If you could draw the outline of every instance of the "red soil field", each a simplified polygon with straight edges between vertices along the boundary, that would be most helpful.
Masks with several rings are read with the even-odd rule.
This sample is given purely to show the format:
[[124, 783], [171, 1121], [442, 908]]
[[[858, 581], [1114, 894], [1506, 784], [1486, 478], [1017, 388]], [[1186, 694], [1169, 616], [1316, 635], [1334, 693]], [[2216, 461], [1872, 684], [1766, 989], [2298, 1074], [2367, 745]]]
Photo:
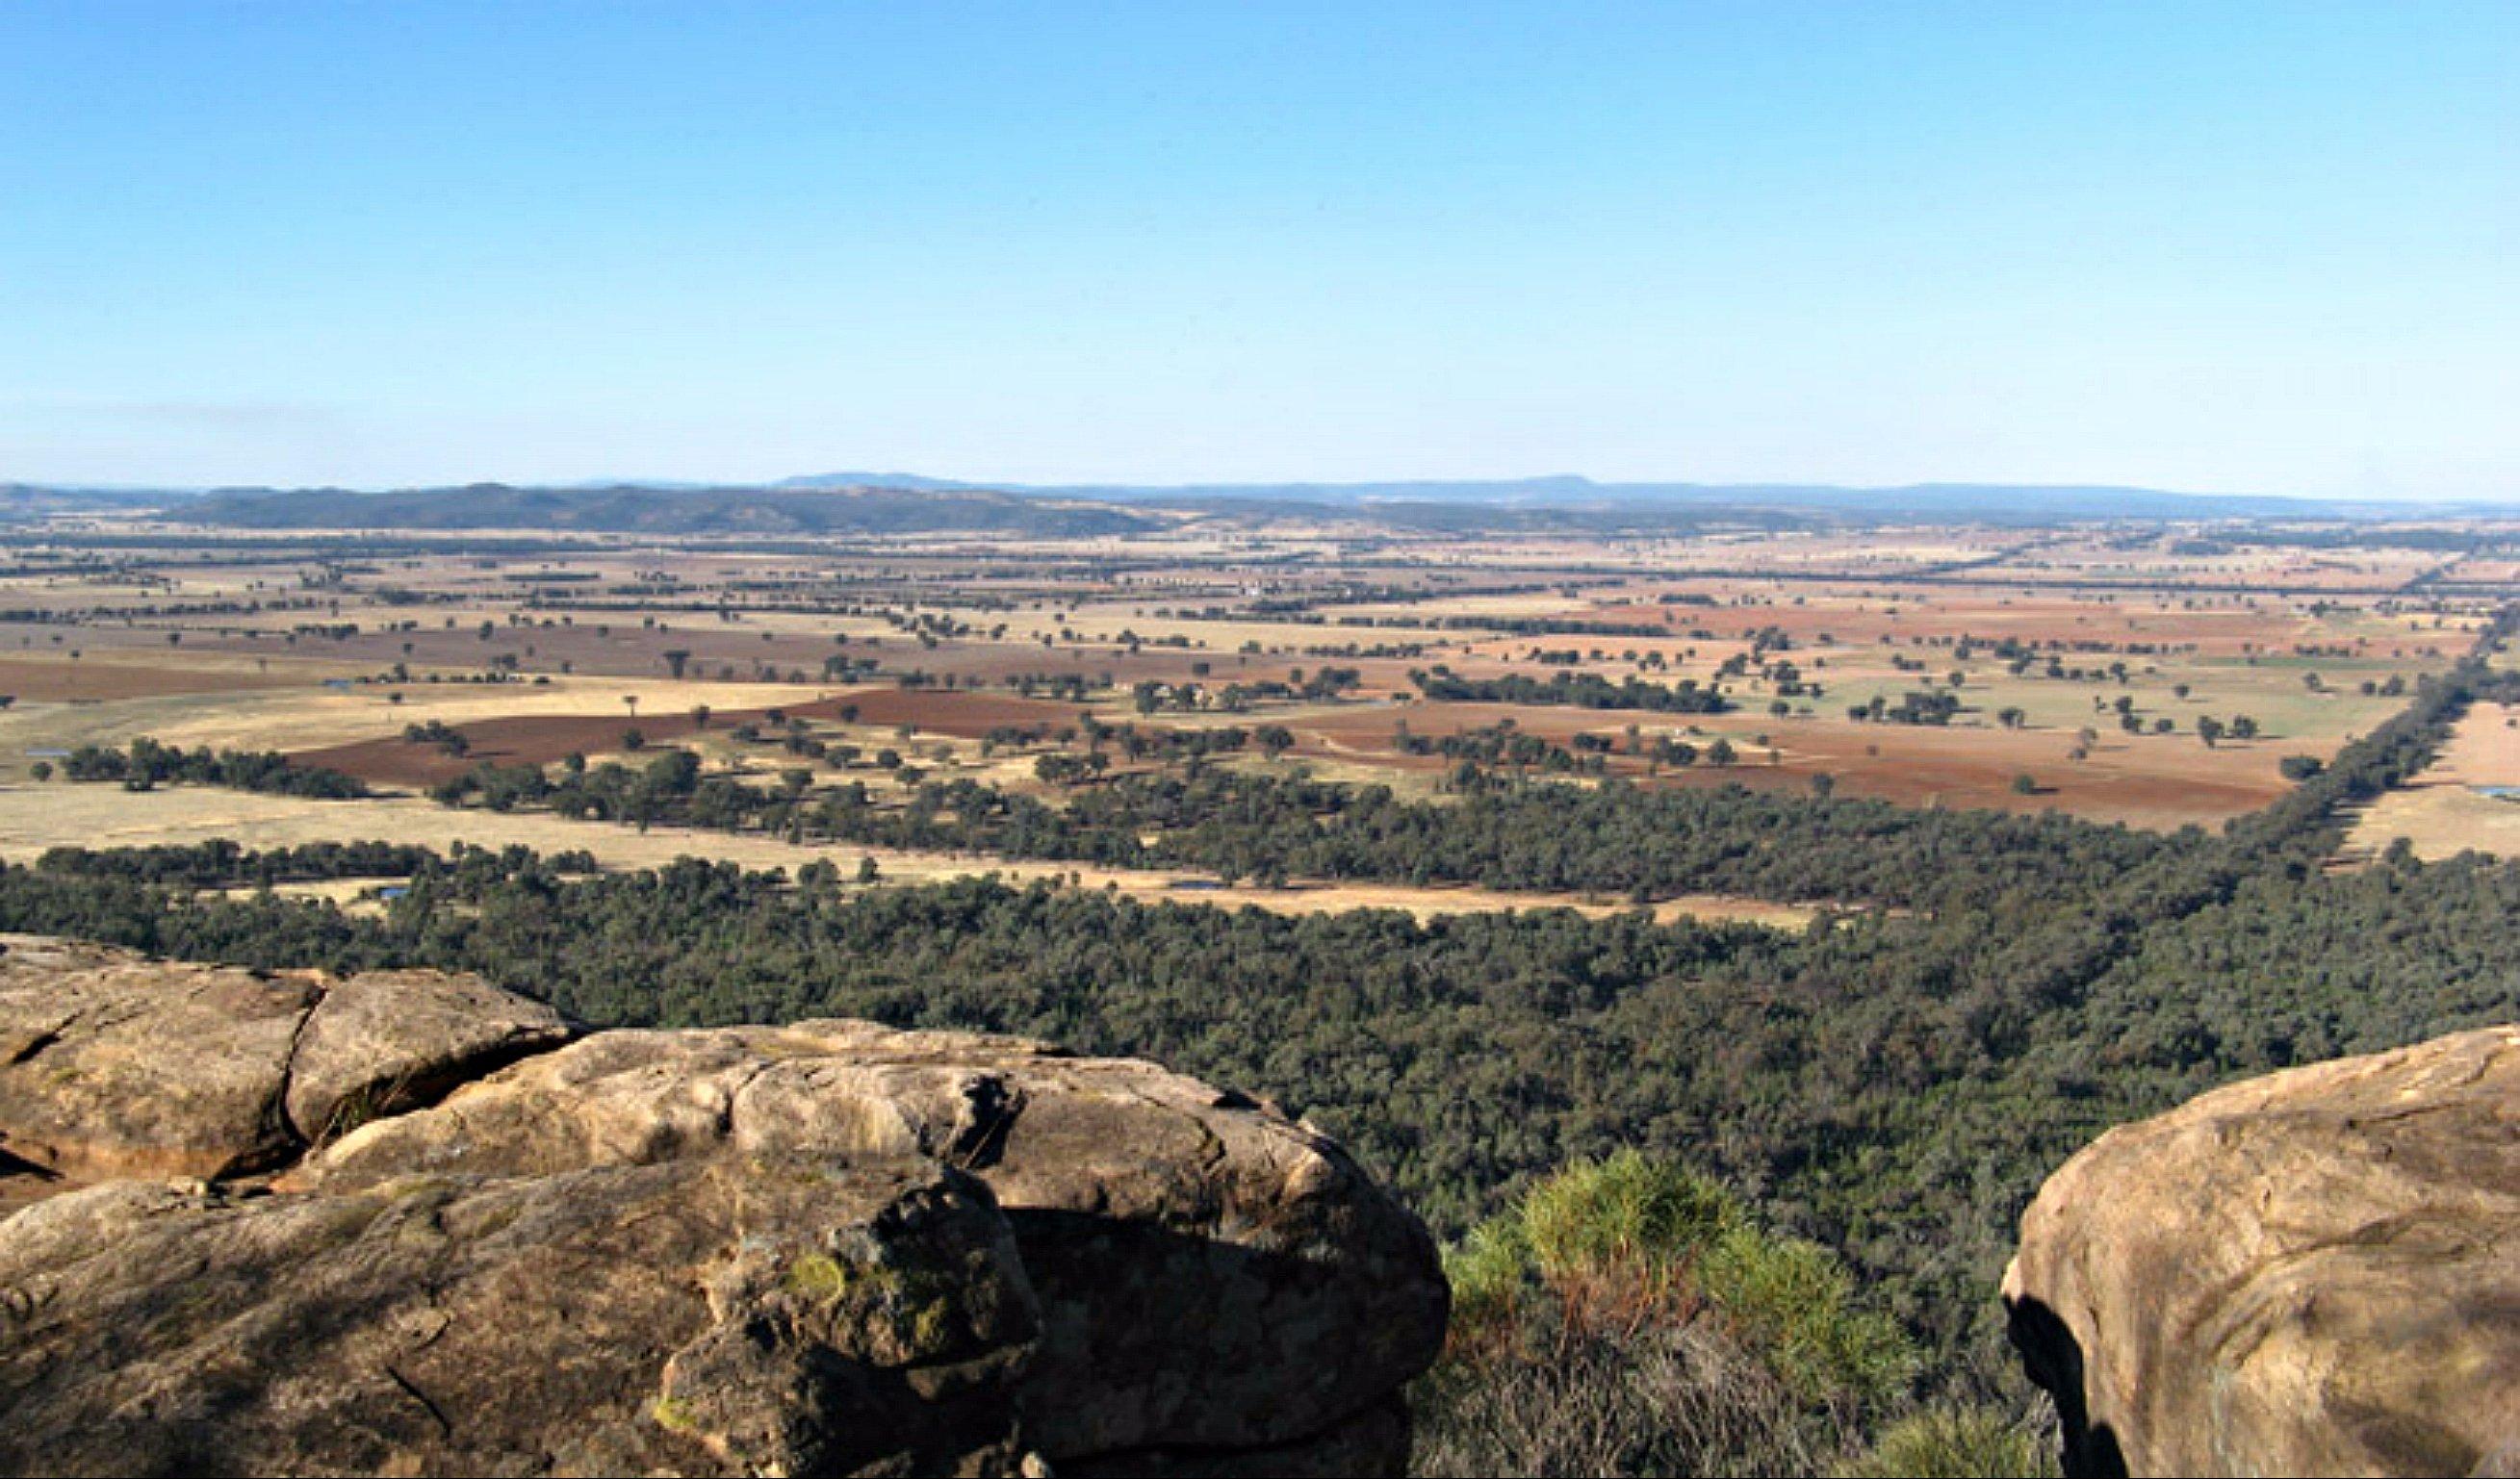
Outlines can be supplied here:
[[196, 694], [233, 692], [244, 689], [311, 688], [316, 680], [305, 672], [269, 674], [237, 671], [229, 667], [158, 666], [89, 660], [74, 662], [65, 659], [0, 659], [0, 693], [24, 700], [44, 702], [75, 702]]
[[[1645, 762], [1619, 754], [1610, 758], [1610, 773], [1650, 785], [1807, 788], [1818, 772], [1834, 777], [1839, 794], [1879, 798], [1905, 804], [2033, 812], [2053, 807], [2087, 818], [2159, 829], [2215, 821], [2260, 809], [2287, 790], [2265, 747], [2230, 744], [2209, 752], [2190, 737], [2131, 742], [2108, 737], [2084, 763], [2064, 758], [2072, 738], [2056, 730], [2005, 731], [1773, 720], [1736, 714], [1696, 721], [1708, 734], [1691, 741], [1703, 749], [1718, 734], [1732, 740], [1742, 757], [1732, 768], [1700, 765], [1648, 778]], [[1443, 757], [1398, 755], [1391, 746], [1393, 725], [1405, 717], [1414, 733], [1432, 738], [1512, 718], [1521, 731], [1566, 746], [1579, 732], [1620, 737], [1633, 719], [1650, 735], [1688, 721], [1683, 716], [1478, 704], [1381, 706], [1291, 721], [1300, 740], [1296, 753], [1421, 772], [1450, 765]], [[1764, 732], [1776, 742], [1782, 763], [1771, 766], [1753, 737]], [[2015, 775], [2030, 773], [2042, 789], [2026, 796], [2011, 789]]]
[[[339, 771], [374, 784], [424, 786], [461, 775], [481, 763], [549, 765], [572, 753], [591, 754], [620, 750], [624, 732], [636, 728], [650, 744], [691, 738], [698, 729], [687, 712], [647, 712], [634, 717], [623, 715], [534, 715], [486, 720], [454, 726], [472, 745], [461, 758], [398, 736], [292, 753], [296, 763]], [[1079, 712], [1075, 706], [1010, 696], [877, 688], [781, 706], [782, 714], [837, 722], [844, 706], [856, 705], [860, 724], [884, 727], [915, 723], [922, 733], [975, 740], [1002, 726], [1073, 725]], [[713, 712], [709, 729], [716, 734], [747, 722], [765, 723], [770, 708]]]
[[871, 686], [818, 701], [788, 706], [788, 713], [836, 721], [843, 706], [855, 705], [859, 724], [878, 726], [917, 725], [922, 732], [976, 740], [1001, 727], [1074, 726], [1083, 705], [1008, 695]]
[[[289, 758], [296, 764], [338, 771], [376, 785], [427, 786], [467, 773], [478, 764], [551, 764], [572, 753], [589, 754], [620, 750], [624, 732], [636, 728], [650, 744], [689, 737], [697, 728], [687, 714], [644, 714], [634, 719], [624, 716], [522, 716], [452, 726], [470, 741], [471, 751], [462, 757], [447, 754], [436, 746], [393, 737], [291, 753]], [[712, 718], [712, 729], [742, 722], [742, 714]]]

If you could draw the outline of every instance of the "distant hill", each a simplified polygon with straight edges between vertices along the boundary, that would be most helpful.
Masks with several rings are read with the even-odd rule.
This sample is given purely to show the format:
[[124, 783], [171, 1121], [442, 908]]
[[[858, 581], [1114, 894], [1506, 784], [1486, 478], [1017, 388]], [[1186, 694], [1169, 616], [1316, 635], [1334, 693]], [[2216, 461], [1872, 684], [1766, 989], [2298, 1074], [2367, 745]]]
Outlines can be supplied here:
[[784, 536], [991, 531], [1049, 537], [1094, 537], [1160, 528], [1181, 515], [1240, 523], [1331, 519], [1435, 533], [1682, 533], [1704, 529], [1767, 529], [1959, 520], [2027, 526], [2079, 520], [2260, 519], [2402, 519], [2520, 515], [2520, 505], [2418, 504], [2178, 492], [2126, 486], [1936, 483], [1876, 487], [1801, 484], [1615, 483], [1566, 475], [1515, 479], [1299, 483], [991, 485], [907, 472], [842, 471], [752, 485], [623, 480], [546, 486], [494, 483], [383, 491], [252, 487], [168, 490], [0, 483], [0, 521], [26, 521], [66, 514], [158, 510], [206, 523], [255, 530], [515, 529], [622, 533]]
[[125, 512], [164, 508], [199, 495], [182, 490], [69, 487], [0, 481], [0, 520], [40, 518], [65, 514]]
[[1173, 522], [1162, 514], [1183, 514], [1241, 523], [1338, 520], [1425, 533], [1682, 533], [1709, 527], [1780, 529], [1842, 521], [1841, 515], [1731, 503], [1659, 504], [1640, 501], [1489, 502], [1438, 498], [1379, 500], [1307, 488], [1280, 498], [1265, 491], [1134, 490], [1128, 502], [1058, 490], [936, 486], [938, 479], [909, 478], [920, 486], [877, 486], [817, 477], [765, 487], [639, 485], [546, 487], [494, 484], [396, 491], [220, 489], [180, 508], [186, 520], [257, 531], [501, 529], [690, 535], [784, 536], [983, 532], [1038, 537], [1091, 537], [1152, 530]]
[[183, 512], [187, 519], [229, 527], [267, 530], [384, 528], [440, 530], [495, 528], [660, 534], [805, 535], [995, 531], [1033, 536], [1077, 537], [1127, 533], [1159, 527], [1164, 520], [1138, 511], [985, 490], [935, 492], [881, 488], [832, 490], [619, 485], [589, 489], [481, 485], [363, 493], [338, 489], [220, 490]]
[[843, 472], [785, 479], [784, 488], [884, 487], [944, 492], [989, 487], [1006, 492], [1128, 504], [1212, 509], [1250, 504], [1289, 508], [1382, 508], [1395, 505], [1580, 510], [1695, 510], [1729, 521], [1746, 514], [1863, 520], [1889, 518], [1965, 518], [2023, 523], [2075, 519], [2400, 517], [2449, 514], [2511, 514], [2512, 508], [2475, 505], [2417, 505], [2331, 501], [2270, 495], [2199, 494], [2116, 485], [1928, 483], [1893, 486], [1766, 483], [1599, 482], [1575, 474], [1513, 479], [1260, 484], [977, 484], [909, 473]]

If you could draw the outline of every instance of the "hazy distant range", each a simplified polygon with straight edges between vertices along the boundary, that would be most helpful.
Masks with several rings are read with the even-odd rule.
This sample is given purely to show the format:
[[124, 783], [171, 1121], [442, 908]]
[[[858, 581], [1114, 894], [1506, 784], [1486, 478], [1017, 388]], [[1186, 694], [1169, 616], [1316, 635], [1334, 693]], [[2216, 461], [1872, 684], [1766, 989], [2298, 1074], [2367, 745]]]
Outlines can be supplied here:
[[370, 491], [336, 488], [147, 489], [0, 483], [0, 517], [22, 520], [65, 514], [161, 511], [192, 522], [252, 530], [428, 529], [492, 528], [621, 533], [788, 535], [992, 531], [1047, 538], [1122, 534], [1176, 524], [1184, 515], [1238, 523], [1328, 517], [1419, 530], [1604, 532], [1804, 527], [1912, 520], [1977, 520], [2024, 524], [2086, 520], [2404, 518], [2520, 514], [2514, 507], [2330, 501], [2288, 497], [2194, 494], [2115, 486], [1936, 483], [1887, 487], [1783, 484], [1603, 483], [1573, 475], [1506, 480], [1293, 484], [1060, 485], [983, 484], [906, 473], [835, 472], [754, 485], [625, 480], [546, 487], [496, 483]]

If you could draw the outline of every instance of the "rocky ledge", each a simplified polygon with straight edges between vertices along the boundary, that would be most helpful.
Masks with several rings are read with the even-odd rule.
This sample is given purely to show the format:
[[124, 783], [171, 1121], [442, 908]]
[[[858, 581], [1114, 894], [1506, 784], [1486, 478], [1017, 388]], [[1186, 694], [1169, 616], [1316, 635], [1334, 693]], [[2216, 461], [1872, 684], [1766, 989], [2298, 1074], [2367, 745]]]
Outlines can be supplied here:
[[1439, 1350], [1448, 1295], [1425, 1229], [1326, 1138], [1253, 1101], [1142, 1062], [1070, 1057], [1042, 1043], [832, 1020], [709, 1031], [570, 1033], [551, 1012], [469, 978], [404, 971], [338, 979], [163, 964], [98, 947], [0, 936], [0, 1139], [26, 1205], [0, 1222], [0, 1472], [1398, 1473], [1409, 1445], [1401, 1389]]
[[2030, 1206], [2003, 1288], [2013, 1337], [2031, 1376], [2054, 1397], [2066, 1435], [2066, 1471], [2077, 1474], [2520, 1474], [2520, 1259], [2508, 1242], [2520, 1225], [2520, 1027], [2453, 1035], [2405, 1050], [2282, 1072], [2207, 1094], [2165, 1115], [2111, 1130], [2058, 1170]]

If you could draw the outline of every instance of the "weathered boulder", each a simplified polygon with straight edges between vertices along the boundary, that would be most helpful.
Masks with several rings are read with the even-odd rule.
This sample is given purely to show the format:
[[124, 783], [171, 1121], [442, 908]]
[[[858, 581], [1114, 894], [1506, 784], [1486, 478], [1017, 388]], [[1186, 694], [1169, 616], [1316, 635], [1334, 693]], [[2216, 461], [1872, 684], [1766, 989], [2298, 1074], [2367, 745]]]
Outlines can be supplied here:
[[304, 1023], [292, 1058], [284, 1106], [292, 1129], [310, 1143], [319, 1143], [367, 1121], [432, 1101], [457, 1085], [511, 1060], [567, 1042], [569, 1031], [554, 1011], [472, 977], [431, 971], [375, 971], [337, 980], [321, 979], [322, 994]]
[[2109, 1131], [2051, 1176], [2024, 1216], [2021, 1247], [2002, 1284], [2012, 1332], [2031, 1376], [2054, 1396], [2065, 1428], [2069, 1473], [2446, 1474], [2520, 1472], [2520, 1027], [2468, 1032], [2399, 1051], [2282, 1072], [2207, 1094], [2167, 1114]]
[[0, 939], [0, 1150], [46, 1171], [80, 1179], [148, 1175], [220, 1176], [260, 1169], [287, 1158], [296, 1145], [280, 1103], [296, 1033], [319, 995], [310, 981], [227, 968], [165, 964], [96, 947], [23, 938]]
[[955, 1033], [898, 1032], [861, 1021], [809, 1021], [786, 1027], [601, 1034], [459, 1091], [435, 1109], [370, 1124], [311, 1160], [291, 1182], [318, 1189], [361, 1188], [417, 1170], [506, 1177], [739, 1154], [844, 1162], [866, 1156], [929, 1156], [985, 1181], [1007, 1214], [1044, 1311], [1045, 1331], [1023, 1390], [1027, 1435], [1045, 1452], [1069, 1457], [1161, 1448], [1256, 1449], [1318, 1433], [1368, 1410], [1420, 1369], [1440, 1344], [1448, 1300], [1427, 1232], [1329, 1142], [1245, 1099], [1140, 1061], [1068, 1058], [1039, 1044]]
[[[708, 1031], [599, 1033], [558, 1048], [558, 1023], [472, 980], [398, 971], [338, 981], [158, 964], [115, 952], [17, 939], [0, 960], [0, 1030], [31, 1045], [0, 1076], [45, 1061], [132, 1064], [117, 1085], [194, 1104], [186, 1065], [204, 1062], [223, 1090], [219, 1116], [132, 1112], [104, 1090], [0, 1093], [0, 1145], [83, 1171], [280, 1172], [251, 1184], [123, 1181], [54, 1195], [0, 1220], [0, 1472], [850, 1472], [1397, 1473], [1409, 1450], [1401, 1390], [1440, 1348], [1448, 1294], [1426, 1231], [1330, 1142], [1262, 1106], [1143, 1062], [1074, 1058], [1038, 1043], [835, 1021]], [[521, 1059], [444, 1094], [451, 1081], [522, 1053]], [[168, 1030], [194, 1034], [192, 1053], [159, 1044]]]
[[313, 971], [272, 973], [158, 961], [106, 947], [29, 936], [0, 935], [0, 1152], [49, 1173], [83, 1182], [124, 1176], [226, 1177], [271, 1169], [343, 1121], [419, 1104], [467, 1077], [568, 1040], [569, 1030], [552, 1010], [471, 978], [431, 972], [385, 972], [340, 979]]
[[219, 1190], [124, 1182], [56, 1196], [0, 1225], [0, 1470], [19, 1473], [846, 1473], [888, 1460], [922, 1473], [1009, 1470], [1019, 1458], [1004, 1386], [1028, 1350], [1038, 1316], [1005, 1227], [982, 1188], [932, 1162], [899, 1160], [876, 1168], [720, 1162], [607, 1167], [543, 1178], [415, 1177], [340, 1195], [234, 1198]]

